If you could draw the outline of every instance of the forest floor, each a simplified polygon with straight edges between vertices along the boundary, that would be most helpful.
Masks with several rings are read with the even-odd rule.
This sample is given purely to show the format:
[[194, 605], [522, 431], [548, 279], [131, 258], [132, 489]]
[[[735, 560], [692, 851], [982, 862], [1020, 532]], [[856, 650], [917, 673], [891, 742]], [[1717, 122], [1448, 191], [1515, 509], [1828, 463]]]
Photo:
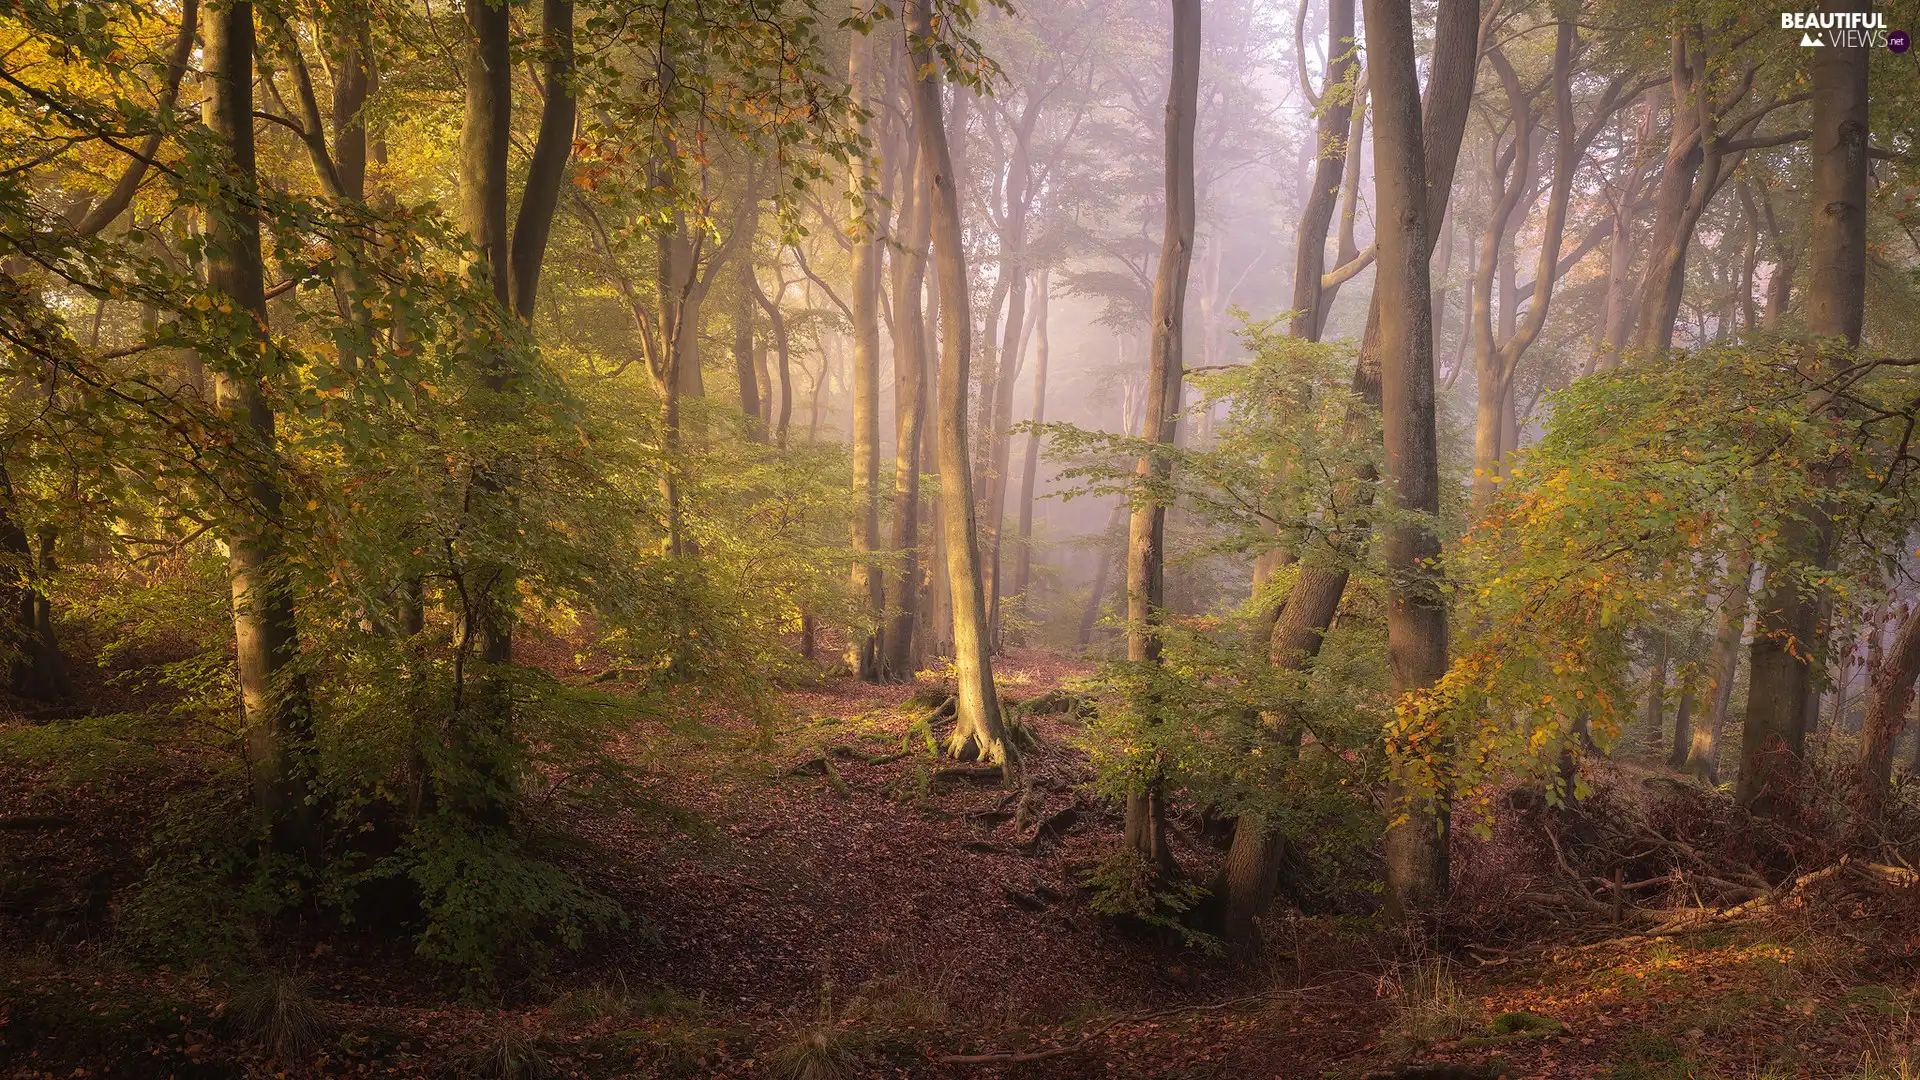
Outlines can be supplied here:
[[[642, 770], [651, 806], [635, 813], [581, 815], [568, 826], [586, 840], [575, 867], [633, 915], [630, 925], [480, 1005], [451, 996], [391, 937], [294, 927], [269, 946], [299, 1036], [277, 1055], [233, 1021], [238, 976], [203, 966], [181, 971], [139, 966], [105, 942], [118, 898], [138, 879], [155, 812], [186, 772], [149, 769], [144, 783], [68, 782], [0, 758], [0, 1076], [418, 1076], [1063, 1078], [1584, 1077], [1642, 1080], [1911, 1076], [1894, 1063], [1920, 1060], [1920, 905], [1914, 897], [1791, 896], [1759, 917], [1718, 920], [1692, 931], [1642, 935], [1587, 918], [1430, 952], [1356, 919], [1280, 918], [1260, 959], [1231, 963], [1095, 915], [1082, 880], [1118, 840], [1119, 820], [1085, 789], [1091, 777], [1072, 712], [1027, 716], [1038, 742], [1025, 756], [1025, 785], [1014, 792], [928, 756], [923, 722], [941, 694], [929, 686], [871, 687], [841, 677], [787, 693], [774, 715], [750, 718], [707, 709], [634, 717], [626, 750]], [[1007, 695], [1028, 703], [1089, 669], [1043, 652], [1016, 652], [1000, 668]], [[1211, 854], [1197, 822], [1181, 822], [1177, 850], [1197, 874]], [[1394, 1073], [1416, 1058], [1433, 1070]]]

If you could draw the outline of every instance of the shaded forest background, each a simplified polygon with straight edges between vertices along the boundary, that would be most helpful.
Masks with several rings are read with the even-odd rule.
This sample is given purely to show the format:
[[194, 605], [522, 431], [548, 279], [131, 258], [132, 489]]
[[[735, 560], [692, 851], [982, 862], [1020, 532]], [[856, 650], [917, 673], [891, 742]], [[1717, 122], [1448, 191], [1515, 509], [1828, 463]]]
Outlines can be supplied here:
[[8, 1074], [986, 1075], [1899, 1076], [1914, 1067], [1920, 547], [1916, 65], [1891, 32], [1920, 26], [1920, 8], [1839, 3], [1800, 20], [1728, 3], [1349, 0], [977, 3], [297, 0], [16, 0], [0, 11], [0, 927], [0, 1065]]

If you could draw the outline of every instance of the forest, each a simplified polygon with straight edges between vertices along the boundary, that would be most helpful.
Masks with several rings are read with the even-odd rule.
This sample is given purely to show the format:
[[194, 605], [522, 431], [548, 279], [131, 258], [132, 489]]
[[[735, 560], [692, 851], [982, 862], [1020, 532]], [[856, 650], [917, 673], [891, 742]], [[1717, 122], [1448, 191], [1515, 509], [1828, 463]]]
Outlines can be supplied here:
[[0, 0], [0, 1077], [1333, 1080], [1903, 1080], [1920, 1071], [1920, 353], [1920, 1], [1597, 0]]

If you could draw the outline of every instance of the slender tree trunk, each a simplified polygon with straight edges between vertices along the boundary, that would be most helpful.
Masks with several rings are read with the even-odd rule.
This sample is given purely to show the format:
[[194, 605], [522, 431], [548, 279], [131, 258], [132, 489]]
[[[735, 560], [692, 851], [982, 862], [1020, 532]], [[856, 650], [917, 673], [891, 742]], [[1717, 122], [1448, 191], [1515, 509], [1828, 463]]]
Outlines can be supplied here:
[[[1815, 337], [1840, 339], [1851, 348], [1859, 345], [1864, 313], [1866, 235], [1865, 214], [1868, 131], [1867, 49], [1835, 45], [1820, 49], [1813, 58], [1812, 207], [1807, 327]], [[1784, 813], [1795, 805], [1807, 725], [1801, 704], [1813, 683], [1813, 665], [1823, 653], [1820, 598], [1770, 565], [1768, 595], [1763, 599], [1752, 649], [1750, 691], [1736, 797], [1758, 814]], [[1782, 526], [1781, 548], [1788, 560], [1810, 569], [1823, 569], [1830, 563], [1832, 524], [1817, 500]], [[1815, 376], [1825, 367], [1817, 353], [1809, 353], [1806, 365]], [[1822, 396], [1807, 403], [1811, 409], [1825, 410], [1831, 403]], [[1817, 488], [1831, 483], [1823, 469], [1812, 478]], [[1864, 3], [1843, 6], [1864, 11]]]
[[1111, 572], [1113, 549], [1112, 539], [1127, 517], [1127, 504], [1124, 497], [1116, 502], [1102, 531], [1098, 557], [1087, 604], [1083, 612], [1078, 640], [1082, 648], [1092, 645], [1093, 636], [1108, 589]]
[[1727, 572], [1708, 669], [1709, 684], [1707, 714], [1703, 722], [1695, 725], [1684, 768], [1697, 778], [1711, 785], [1719, 782], [1719, 742], [1729, 710], [1739, 659], [1739, 649], [1746, 621], [1752, 572], [1751, 555], [1742, 549], [1732, 558]]
[[[1407, 0], [1365, 0], [1365, 25], [1374, 103], [1377, 273], [1376, 288], [1381, 314], [1382, 415], [1388, 489], [1395, 509], [1403, 514], [1437, 515], [1439, 507], [1438, 448], [1432, 358], [1429, 204], [1411, 10]], [[1437, 583], [1438, 538], [1428, 521], [1396, 518], [1381, 529], [1389, 579], [1387, 628], [1394, 692], [1404, 698], [1423, 692], [1445, 673], [1448, 649], [1446, 611]], [[1391, 794], [1397, 818], [1386, 834], [1386, 867], [1390, 910], [1403, 915], [1421, 911], [1445, 894], [1448, 880], [1444, 798], [1403, 759], [1395, 762]]]
[[1657, 749], [1665, 739], [1665, 705], [1668, 683], [1670, 636], [1666, 630], [1660, 629], [1652, 634], [1653, 656], [1649, 676], [1649, 685], [1644, 715], [1644, 723], [1649, 745]]
[[[285, 851], [309, 842], [311, 825], [297, 761], [305, 752], [310, 718], [292, 591], [282, 560], [280, 467], [274, 414], [265, 392], [260, 357], [249, 348], [226, 356], [205, 358], [212, 372], [215, 409], [231, 423], [239, 452], [233, 489], [246, 492], [248, 503], [227, 527], [244, 749], [257, 812], [272, 831], [274, 847]], [[257, 182], [253, 121], [255, 27], [252, 4], [237, 0], [208, 12], [202, 61], [209, 90], [204, 104], [205, 123], [224, 151], [226, 177], [242, 194], [208, 217], [207, 283], [255, 323], [260, 340], [264, 340], [267, 316], [259, 223], [251, 196]]]
[[0, 560], [13, 564], [4, 568], [5, 581], [0, 590], [14, 610], [13, 631], [4, 644], [13, 651], [8, 680], [9, 691], [17, 696], [45, 701], [66, 701], [72, 697], [73, 689], [66, 662], [53, 628], [50, 603], [44, 589], [54, 569], [51, 525], [43, 527], [40, 557], [36, 556], [20, 515], [18, 499], [4, 462], [0, 462]]
[[[1426, 163], [1428, 220], [1444, 220], [1473, 93], [1478, 61], [1481, 17], [1478, 0], [1441, 0], [1436, 23], [1436, 38], [1422, 119], [1423, 149]], [[1274, 627], [1270, 652], [1274, 665], [1296, 670], [1310, 666], [1338, 609], [1348, 577], [1348, 559], [1359, 550], [1356, 540], [1342, 558], [1326, 559], [1303, 554], [1299, 576]], [[1245, 940], [1272, 893], [1270, 883], [1252, 892], [1244, 891], [1248, 881], [1273, 882], [1281, 871], [1278, 855], [1286, 849], [1269, 841], [1270, 826], [1263, 818], [1243, 817], [1237, 821], [1230, 860], [1237, 865], [1254, 865], [1241, 849], [1249, 848], [1271, 854], [1260, 873], [1217, 883], [1216, 893], [1223, 893], [1224, 931], [1231, 940]], [[1376, 286], [1352, 386], [1357, 402], [1346, 419], [1348, 435], [1358, 438], [1374, 426], [1373, 413], [1382, 403], [1383, 299]], [[1356, 482], [1356, 520], [1364, 520], [1373, 471], [1365, 466], [1340, 479]]]
[[747, 418], [750, 437], [757, 442], [767, 442], [767, 435], [762, 415], [760, 369], [764, 362], [764, 353], [756, 347], [754, 328], [754, 308], [753, 289], [748, 279], [755, 273], [750, 261], [743, 260], [740, 267], [740, 277], [733, 314], [733, 348], [740, 405], [743, 415]]
[[[874, 185], [872, 157], [856, 152], [852, 161], [851, 194], [868, 218], [854, 242], [852, 257], [852, 430], [854, 515], [851, 532], [854, 561], [851, 584], [861, 620], [849, 644], [847, 661], [861, 682], [881, 681], [885, 603], [880, 534], [879, 324], [882, 212], [867, 190]], [[873, 103], [871, 40], [858, 30], [850, 36], [849, 82], [853, 107], [863, 116]], [[856, 17], [865, 10], [862, 0], [854, 0], [853, 10]]]
[[1340, 150], [1355, 108], [1353, 100], [1345, 86], [1357, 64], [1354, 44], [1354, 0], [1328, 0], [1327, 54], [1330, 59], [1316, 130], [1316, 153], [1311, 185], [1296, 229], [1296, 249], [1289, 335], [1317, 341], [1321, 331], [1322, 277], [1325, 272], [1325, 244], [1340, 194], [1344, 157]]
[[[530, 322], [535, 306], [540, 275], [572, 147], [577, 114], [577, 97], [574, 82], [574, 0], [543, 0], [542, 44], [546, 52], [543, 80], [546, 94], [537, 139], [528, 163], [528, 173], [511, 243], [510, 271], [513, 311]], [[503, 95], [501, 112], [507, 112]]]
[[904, 160], [899, 232], [901, 243], [891, 256], [894, 322], [895, 480], [891, 546], [898, 563], [887, 604], [890, 620], [885, 639], [887, 675], [895, 681], [910, 681], [916, 671], [914, 642], [921, 586], [920, 489], [927, 391], [925, 320], [922, 299], [927, 261], [928, 225], [925, 171], [916, 152], [909, 150]]
[[[1142, 427], [1143, 441], [1171, 449], [1175, 443], [1184, 376], [1182, 353], [1185, 304], [1195, 225], [1194, 150], [1201, 36], [1201, 0], [1171, 0], [1173, 23], [1172, 73], [1165, 111], [1165, 224], [1153, 295], [1147, 395]], [[1135, 504], [1130, 521], [1127, 566], [1128, 659], [1137, 664], [1158, 664], [1162, 648], [1159, 630], [1165, 602], [1164, 557], [1166, 507], [1153, 497]], [[1158, 763], [1152, 766], [1142, 788], [1128, 798], [1125, 833], [1127, 843], [1163, 876], [1177, 869], [1165, 836], [1165, 811]], [[1156, 451], [1140, 459], [1135, 470], [1142, 483], [1163, 486], [1171, 479], [1172, 458]], [[1158, 704], [1151, 691], [1137, 705], [1142, 723], [1158, 724]]]
[[1029, 434], [1025, 445], [1018, 522], [1018, 562], [1012, 593], [1022, 598], [1022, 614], [1031, 613], [1031, 603], [1027, 598], [1031, 585], [1033, 523], [1040, 448], [1043, 438], [1038, 428], [1045, 423], [1045, 407], [1049, 361], [1048, 316], [1049, 304], [1049, 273], [1042, 269], [1037, 280], [1034, 315], [1035, 337], [1034, 409], [1032, 419], [1035, 430]]
[[1905, 728], [1914, 697], [1916, 678], [1920, 678], [1920, 606], [1907, 612], [1891, 646], [1871, 673], [1865, 714], [1860, 737], [1861, 756], [1853, 794], [1853, 826], [1857, 834], [1865, 832], [1880, 819], [1890, 783], [1895, 742]]
[[[1672, 33], [1671, 102], [1668, 151], [1656, 195], [1654, 231], [1639, 293], [1634, 345], [1645, 352], [1670, 349], [1684, 287], [1686, 259], [1693, 231], [1688, 212], [1704, 156], [1704, 139], [1711, 134], [1703, 131], [1702, 118], [1706, 108], [1706, 59], [1703, 46], [1693, 38], [1697, 32], [1685, 27]], [[1608, 343], [1617, 349], [1619, 342]]]
[[929, 182], [932, 248], [938, 272], [943, 353], [940, 366], [938, 440], [947, 567], [951, 593], [957, 685], [956, 724], [949, 747], [959, 758], [1006, 763], [1011, 752], [999, 707], [985, 632], [985, 602], [967, 439], [967, 395], [972, 328], [957, 188], [943, 117], [937, 63], [930, 50], [931, 0], [908, 0], [905, 11], [914, 71], [913, 112]]
[[1693, 712], [1695, 701], [1695, 682], [1691, 670], [1683, 670], [1676, 709], [1672, 744], [1667, 755], [1668, 766], [1677, 771], [1684, 767], [1692, 740]]
[[773, 424], [774, 445], [782, 450], [787, 447], [792, 418], [794, 395], [792, 373], [791, 341], [780, 305], [784, 295], [784, 284], [779, 294], [770, 298], [760, 289], [756, 275], [748, 270], [748, 281], [756, 301], [767, 315], [774, 346], [778, 376], [780, 401], [777, 418]]

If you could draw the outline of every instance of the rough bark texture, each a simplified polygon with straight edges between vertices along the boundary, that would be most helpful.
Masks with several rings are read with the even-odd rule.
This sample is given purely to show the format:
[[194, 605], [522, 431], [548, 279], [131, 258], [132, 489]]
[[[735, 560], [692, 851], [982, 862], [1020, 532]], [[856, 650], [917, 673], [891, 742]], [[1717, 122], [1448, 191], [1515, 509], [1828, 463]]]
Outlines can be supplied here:
[[[307, 734], [307, 693], [298, 668], [299, 641], [290, 584], [279, 562], [281, 542], [277, 526], [281, 503], [275, 418], [265, 393], [255, 357], [243, 353], [207, 362], [213, 376], [214, 408], [230, 422], [240, 451], [235, 488], [246, 491], [249, 505], [237, 511], [227, 530], [245, 754], [257, 811], [272, 827], [276, 846], [291, 847], [304, 835], [306, 812], [294, 765]], [[234, 1], [210, 13], [205, 30], [206, 125], [225, 149], [227, 179], [245, 193], [257, 183], [252, 114], [255, 34], [252, 4]], [[208, 215], [207, 281], [265, 333], [266, 309], [260, 226], [251, 198], [235, 198], [223, 212]]]
[[[1171, 76], [1165, 111], [1165, 224], [1152, 300], [1147, 391], [1141, 433], [1145, 442], [1171, 447], [1175, 442], [1184, 381], [1183, 344], [1185, 305], [1195, 226], [1194, 138], [1196, 125], [1201, 31], [1201, 0], [1172, 0], [1173, 30]], [[1164, 559], [1166, 508], [1156, 499], [1138, 501], [1130, 518], [1127, 564], [1128, 659], [1135, 663], [1158, 663], [1162, 646], [1158, 632], [1165, 600]], [[1128, 799], [1125, 834], [1127, 843], [1162, 874], [1175, 868], [1165, 837], [1164, 804], [1156, 765], [1150, 772], [1144, 787]], [[1171, 477], [1172, 457], [1152, 452], [1136, 464], [1136, 476], [1162, 487]], [[1138, 703], [1143, 723], [1157, 724], [1157, 702], [1148, 699]]]
[[[1375, 293], [1381, 315], [1382, 417], [1387, 486], [1397, 511], [1435, 516], [1439, 507], [1438, 450], [1432, 358], [1429, 204], [1411, 11], [1407, 0], [1366, 0], [1365, 21], [1374, 109], [1377, 276]], [[1435, 580], [1439, 539], [1424, 520], [1396, 519], [1381, 529], [1388, 577], [1388, 646], [1394, 693], [1404, 696], [1425, 690], [1444, 674], [1448, 647], [1446, 610]], [[1444, 813], [1438, 794], [1404, 782], [1406, 765], [1396, 762], [1392, 794], [1396, 819], [1389, 825], [1385, 849], [1389, 909], [1403, 915], [1422, 910], [1445, 894], [1448, 878]]]
[[[873, 160], [867, 153], [854, 155], [849, 186], [867, 218], [854, 242], [851, 261], [852, 367], [852, 439], [854, 512], [850, 535], [854, 560], [851, 585], [863, 622], [850, 639], [847, 660], [859, 680], [875, 683], [883, 677], [881, 658], [885, 596], [880, 556], [879, 308], [882, 212], [868, 192], [873, 185]], [[849, 82], [852, 104], [863, 116], [872, 105], [872, 49], [868, 35], [856, 32], [850, 37]], [[862, 0], [854, 0], [855, 16], [864, 10]]]
[[[1479, 0], [1442, 0], [1438, 14], [1435, 46], [1422, 122], [1429, 220], [1444, 220], [1473, 92], [1481, 32]], [[1310, 665], [1337, 613], [1349, 575], [1347, 559], [1358, 552], [1360, 541], [1355, 540], [1344, 558], [1306, 558], [1274, 628], [1269, 654], [1276, 665], [1300, 669]], [[1233, 940], [1245, 940], [1272, 893], [1271, 883], [1281, 871], [1279, 856], [1286, 849], [1269, 843], [1267, 822], [1255, 816], [1238, 819], [1229, 864], [1254, 868], [1238, 878], [1216, 882], [1215, 893], [1222, 895], [1223, 932]], [[1355, 437], [1372, 428], [1372, 412], [1381, 405], [1381, 299], [1376, 288], [1352, 386], [1358, 405], [1347, 418], [1347, 431]], [[1375, 478], [1369, 468], [1345, 479], [1360, 481], [1363, 490]], [[1251, 846], [1271, 856], [1260, 863], [1239, 850]], [[1364, 520], [1365, 504], [1356, 507], [1357, 517]]]
[[950, 745], [957, 757], [1004, 763], [1010, 754], [993, 679], [985, 625], [985, 601], [967, 441], [967, 398], [971, 328], [971, 312], [955, 175], [947, 141], [936, 63], [931, 53], [931, 0], [912, 0], [905, 6], [908, 42], [914, 65], [913, 115], [928, 176], [931, 241], [938, 277], [942, 348], [939, 378], [938, 445], [941, 473], [941, 503], [951, 604], [957, 685], [956, 722]]
[[[1858, 346], [1864, 317], [1866, 175], [1868, 139], [1867, 56], [1865, 48], [1828, 46], [1813, 57], [1812, 212], [1806, 321], [1810, 334]], [[1750, 691], [1736, 798], [1758, 814], [1786, 813], [1794, 804], [1807, 727], [1803, 703], [1813, 683], [1812, 659], [1822, 655], [1821, 600], [1789, 577], [1775, 585], [1771, 572], [1752, 647]], [[1832, 525], [1818, 504], [1810, 504], [1782, 530], [1781, 546], [1789, 559], [1809, 568], [1825, 567], [1830, 559]], [[1809, 374], [1819, 374], [1820, 353], [1809, 352]], [[1809, 408], [1826, 409], [1826, 400], [1814, 399]], [[1827, 482], [1816, 474], [1815, 487]]]

